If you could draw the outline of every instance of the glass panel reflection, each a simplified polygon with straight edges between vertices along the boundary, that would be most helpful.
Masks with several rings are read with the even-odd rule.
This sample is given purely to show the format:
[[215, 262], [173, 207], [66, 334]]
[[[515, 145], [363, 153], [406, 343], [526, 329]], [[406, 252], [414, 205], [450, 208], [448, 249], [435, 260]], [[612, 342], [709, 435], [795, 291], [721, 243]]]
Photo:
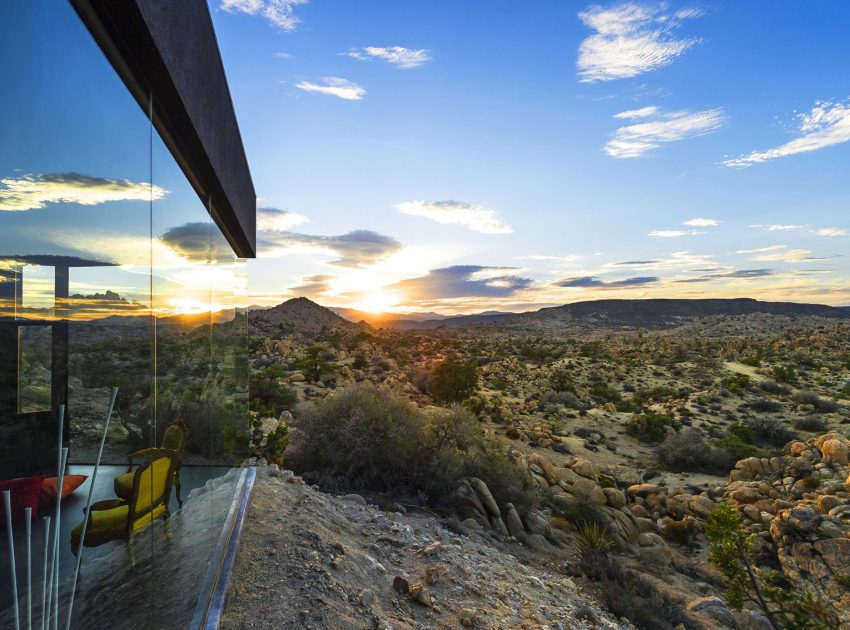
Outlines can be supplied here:
[[18, 359], [18, 412], [21, 414], [50, 411], [51, 405], [52, 367], [52, 326], [20, 326], [18, 346], [19, 350]]

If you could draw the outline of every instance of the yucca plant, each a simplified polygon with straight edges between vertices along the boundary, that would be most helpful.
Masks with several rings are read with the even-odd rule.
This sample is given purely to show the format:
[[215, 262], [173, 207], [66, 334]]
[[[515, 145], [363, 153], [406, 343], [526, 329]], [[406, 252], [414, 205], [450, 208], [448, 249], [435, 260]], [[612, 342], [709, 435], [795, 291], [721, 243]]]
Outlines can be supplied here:
[[615, 544], [610, 535], [607, 526], [600, 526], [599, 524], [590, 522], [585, 522], [577, 525], [572, 536], [581, 554], [590, 551], [595, 551], [606, 552], [612, 550]]

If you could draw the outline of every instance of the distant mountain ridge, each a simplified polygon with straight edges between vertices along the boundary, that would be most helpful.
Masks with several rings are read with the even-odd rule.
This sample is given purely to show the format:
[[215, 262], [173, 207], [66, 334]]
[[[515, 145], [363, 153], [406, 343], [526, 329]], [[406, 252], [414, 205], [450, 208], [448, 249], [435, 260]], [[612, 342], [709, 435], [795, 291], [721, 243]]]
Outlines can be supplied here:
[[850, 310], [817, 304], [760, 301], [750, 298], [734, 298], [730, 299], [671, 299], [603, 300], [580, 302], [542, 309], [538, 311], [520, 314], [503, 322], [508, 325], [531, 323], [546, 325], [587, 324], [603, 324], [623, 326], [673, 326], [695, 318], [724, 315], [728, 316], [754, 314], [758, 313], [791, 317], [820, 317], [834, 319], [850, 319]]

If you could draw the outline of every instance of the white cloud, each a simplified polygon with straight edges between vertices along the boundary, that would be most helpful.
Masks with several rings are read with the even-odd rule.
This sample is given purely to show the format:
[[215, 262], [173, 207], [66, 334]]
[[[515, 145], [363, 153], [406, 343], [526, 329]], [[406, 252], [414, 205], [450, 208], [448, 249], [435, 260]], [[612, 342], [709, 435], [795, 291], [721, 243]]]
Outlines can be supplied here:
[[231, 13], [239, 12], [251, 15], [259, 15], [265, 18], [273, 25], [285, 31], [294, 31], [300, 20], [294, 13], [295, 6], [306, 4], [308, 0], [221, 0], [220, 8]]
[[363, 61], [368, 61], [374, 58], [382, 60], [395, 65], [401, 68], [410, 69], [419, 67], [431, 60], [428, 49], [410, 49], [399, 46], [393, 46], [391, 47], [367, 47], [360, 49], [353, 49], [344, 55]]
[[289, 59], [293, 57], [290, 53], [284, 52], [280, 51], [282, 52], [278, 52], [274, 53], [274, 56], [283, 59]]
[[636, 119], [645, 118], [653, 115], [658, 112], [658, 106], [647, 106], [632, 110], [627, 110], [614, 115], [614, 119]]
[[47, 203], [75, 203], [83, 205], [96, 205], [108, 202], [132, 200], [148, 201], [160, 199], [168, 192], [164, 189], [146, 182], [134, 182], [124, 179], [110, 179], [83, 175], [76, 173], [26, 175], [16, 178], [0, 179], [0, 211], [22, 211], [44, 208]]
[[419, 200], [401, 203], [394, 206], [403, 214], [428, 218], [442, 224], [464, 225], [475, 231], [488, 234], [507, 234], [513, 231], [511, 227], [497, 218], [495, 211], [487, 207], [453, 200], [441, 201], [429, 201]]
[[765, 247], [746, 250], [739, 250], [735, 253], [740, 254], [749, 254], [781, 250], [787, 247], [784, 245], [774, 245]]
[[821, 228], [813, 230], [811, 233], [822, 237], [836, 237], [845, 236], [849, 233], [847, 229], [841, 228], [830, 227], [828, 228]]
[[804, 249], [793, 249], [786, 251], [780, 251], [773, 253], [764, 253], [752, 258], [755, 261], [776, 261], [792, 263], [797, 263], [823, 260], [823, 258], [811, 257], [812, 251]]
[[695, 112], [681, 111], [661, 114], [656, 112], [652, 114], [655, 119], [620, 127], [616, 132], [614, 138], [607, 143], [604, 149], [607, 154], [615, 158], [632, 158], [641, 156], [650, 150], [658, 148], [662, 144], [700, 136], [713, 132], [722, 126], [725, 117], [722, 108], [718, 108]]
[[682, 223], [686, 226], [699, 227], [703, 227], [718, 226], [720, 222], [715, 219], [698, 217], [699, 218], [690, 219]]
[[366, 90], [355, 83], [339, 77], [322, 77], [322, 84], [305, 81], [302, 81], [296, 84], [296, 88], [309, 92], [315, 92], [323, 94], [335, 96], [344, 100], [361, 100], [366, 93]]
[[736, 168], [746, 167], [778, 158], [817, 150], [850, 141], [850, 103], [817, 102], [810, 112], [798, 114], [800, 136], [775, 148], [764, 151], [755, 151], [750, 154], [723, 161], [724, 166]]
[[673, 238], [685, 236], [697, 235], [704, 234], [704, 231], [694, 230], [656, 230], [648, 233], [648, 236], [667, 238]]
[[694, 39], [678, 39], [671, 34], [686, 19], [697, 17], [702, 13], [697, 10], [682, 10], [672, 15], [665, 13], [663, 5], [653, 6], [643, 6], [633, 3], [626, 3], [610, 8], [594, 5], [579, 14], [581, 21], [595, 32], [580, 43], [577, 65], [582, 82], [606, 81], [633, 77], [668, 65], [698, 41]]
[[306, 217], [298, 213], [272, 208], [257, 208], [257, 229], [260, 231], [285, 231], [289, 230], [293, 227], [300, 225], [308, 221]]
[[808, 228], [808, 225], [798, 224], [769, 224], [765, 225], [761, 224], [753, 224], [748, 227], [764, 229], [763, 230], [773, 232], [782, 231], [793, 231]]

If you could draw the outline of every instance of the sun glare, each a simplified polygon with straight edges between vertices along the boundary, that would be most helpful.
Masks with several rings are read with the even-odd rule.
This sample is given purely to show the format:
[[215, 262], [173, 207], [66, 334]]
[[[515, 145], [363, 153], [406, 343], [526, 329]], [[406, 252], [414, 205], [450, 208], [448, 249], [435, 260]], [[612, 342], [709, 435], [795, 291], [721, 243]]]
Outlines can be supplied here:
[[391, 309], [397, 305], [398, 299], [394, 296], [382, 293], [374, 293], [363, 296], [364, 298], [351, 306], [355, 309], [371, 313], [384, 313]]

